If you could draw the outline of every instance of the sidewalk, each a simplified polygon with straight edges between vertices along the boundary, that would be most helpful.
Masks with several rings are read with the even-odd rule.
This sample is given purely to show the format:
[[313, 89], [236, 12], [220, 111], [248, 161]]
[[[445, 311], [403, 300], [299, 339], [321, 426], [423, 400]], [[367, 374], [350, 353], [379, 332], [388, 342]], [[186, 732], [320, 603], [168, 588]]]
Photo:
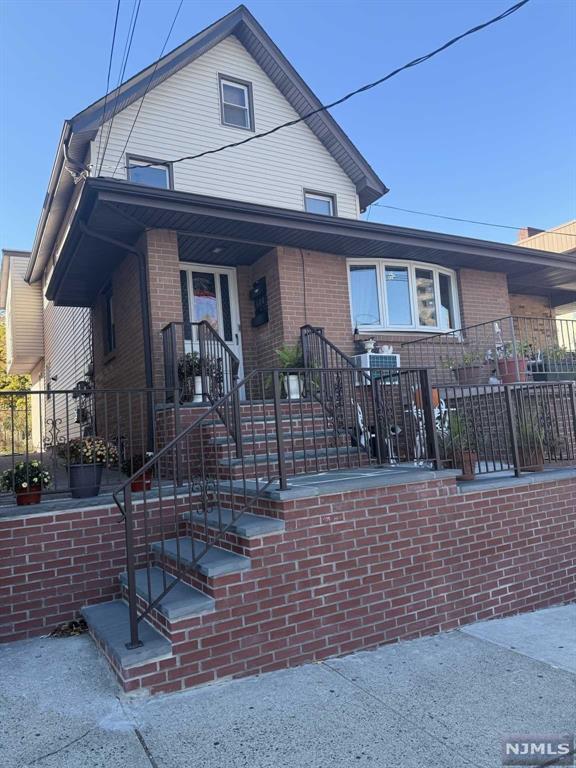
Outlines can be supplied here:
[[576, 604], [470, 626], [464, 630], [407, 642], [299, 668], [152, 699], [127, 699], [119, 690], [107, 666], [88, 637], [34, 640], [0, 646], [0, 756], [6, 768], [79, 768], [108, 768], [115, 765], [131, 768], [343, 768], [362, 766], [405, 768], [499, 768], [501, 737], [514, 734], [549, 734], [573, 732], [576, 707]]

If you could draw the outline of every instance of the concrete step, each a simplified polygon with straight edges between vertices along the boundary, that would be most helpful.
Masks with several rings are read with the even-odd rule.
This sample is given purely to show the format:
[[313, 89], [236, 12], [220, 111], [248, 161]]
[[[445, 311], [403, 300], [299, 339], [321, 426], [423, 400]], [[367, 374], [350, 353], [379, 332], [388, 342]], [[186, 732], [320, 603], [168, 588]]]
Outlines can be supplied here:
[[[320, 460], [328, 458], [357, 458], [361, 460], [364, 457], [368, 458], [365, 451], [348, 445], [349, 446], [329, 447], [331, 448], [321, 447], [316, 450], [307, 450], [285, 451], [285, 461], [292, 462], [306, 460], [312, 462], [317, 458]], [[250, 454], [249, 459], [245, 459], [246, 464], [255, 464], [276, 463], [278, 459], [278, 453]], [[242, 458], [224, 458], [219, 460], [220, 466], [242, 466]]]
[[203, 526], [206, 518], [209, 528], [219, 530], [230, 525], [229, 532], [246, 539], [257, 538], [271, 534], [283, 533], [285, 527], [283, 520], [245, 512], [236, 521], [232, 522], [234, 513], [231, 509], [223, 508], [219, 510], [216, 508], [209, 511], [205, 519], [203, 512], [194, 512], [184, 513], [183, 518]]
[[[156, 606], [157, 610], [171, 622], [207, 613], [214, 610], [215, 601], [210, 597], [199, 590], [183, 582], [178, 580], [158, 566], [154, 566], [149, 569], [151, 596], [151, 603], [164, 591], [165, 587], [175, 584]], [[136, 591], [139, 597], [148, 602], [149, 596], [148, 571], [145, 567], [136, 571]], [[127, 573], [122, 573], [120, 577], [121, 585], [127, 589]]]
[[116, 600], [85, 607], [81, 611], [93, 637], [104, 646], [111, 657], [124, 669], [128, 669], [152, 662], [158, 661], [172, 656], [172, 646], [169, 640], [158, 631], [145, 619], [139, 622], [138, 626], [140, 639], [144, 645], [134, 649], [129, 649], [125, 646], [130, 640], [129, 611], [127, 603], [121, 600]]
[[194, 563], [195, 559], [205, 550], [205, 542], [199, 539], [192, 539], [188, 537], [183, 537], [178, 540], [175, 538], [164, 541], [164, 549], [162, 549], [162, 542], [154, 542], [151, 548], [157, 557], [162, 557], [162, 552], [168, 558], [194, 570], [207, 577], [214, 577], [239, 572], [250, 569], [251, 563], [249, 558], [224, 549], [219, 547], [213, 546], [202, 556], [198, 562]]

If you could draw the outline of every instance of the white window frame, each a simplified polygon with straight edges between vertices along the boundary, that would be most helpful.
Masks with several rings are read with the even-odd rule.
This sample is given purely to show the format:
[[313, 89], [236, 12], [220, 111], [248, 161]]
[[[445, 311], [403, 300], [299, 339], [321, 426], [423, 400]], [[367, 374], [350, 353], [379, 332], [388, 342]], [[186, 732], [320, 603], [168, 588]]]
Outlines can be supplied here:
[[[312, 213], [315, 215], [319, 215], [336, 216], [336, 197], [334, 194], [318, 192], [304, 189], [304, 208], [305, 212]], [[330, 214], [320, 214], [313, 212], [307, 210], [306, 203], [308, 198], [330, 202]]]
[[[254, 120], [252, 94], [252, 88], [251, 83], [239, 80], [220, 74], [219, 77], [219, 88], [220, 104], [221, 122], [224, 126], [243, 130], [254, 131]], [[235, 123], [227, 122], [225, 118], [225, 105], [234, 107], [238, 109], [243, 109], [240, 105], [227, 102], [224, 97], [224, 85], [236, 88], [243, 91], [245, 95], [245, 104], [244, 108], [247, 116], [248, 124], [244, 126]]]
[[[126, 166], [127, 180], [133, 183], [143, 186], [152, 186], [141, 182], [132, 181], [130, 174], [131, 168], [142, 167], [150, 167], [158, 169], [162, 169], [165, 171], [167, 184], [166, 189], [173, 189], [173, 180], [171, 164], [169, 162], [165, 162], [158, 160], [139, 156], [127, 155], [126, 160]], [[162, 189], [161, 187], [157, 187], [155, 188]]]
[[[386, 331], [403, 332], [434, 333], [457, 330], [460, 326], [460, 313], [458, 287], [456, 273], [452, 270], [431, 263], [383, 259], [347, 259], [348, 287], [352, 327], [360, 332], [381, 332]], [[443, 274], [450, 278], [453, 305], [454, 327], [426, 326], [419, 324], [419, 318], [416, 285], [416, 269], [424, 269], [433, 272], [434, 288], [437, 316], [440, 320], [440, 292], [439, 275]], [[385, 321], [381, 324], [367, 324], [357, 323], [354, 314], [351, 278], [351, 266], [376, 267], [377, 288], [380, 317]], [[394, 325], [389, 322], [386, 292], [385, 267], [399, 267], [408, 268], [410, 302], [412, 321], [411, 325]]]

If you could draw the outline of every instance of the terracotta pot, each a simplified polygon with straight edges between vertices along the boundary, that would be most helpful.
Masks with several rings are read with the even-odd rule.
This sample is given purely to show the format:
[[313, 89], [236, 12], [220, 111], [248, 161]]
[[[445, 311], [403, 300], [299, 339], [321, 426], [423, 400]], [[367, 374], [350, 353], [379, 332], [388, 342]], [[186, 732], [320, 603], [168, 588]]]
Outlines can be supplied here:
[[28, 489], [16, 490], [16, 502], [18, 506], [34, 505], [40, 503], [41, 499], [41, 486], [32, 486]]
[[470, 481], [475, 479], [476, 466], [478, 457], [476, 451], [466, 450], [461, 450], [454, 459], [454, 462], [457, 467], [462, 470], [462, 474], [459, 480]]
[[148, 471], [131, 482], [131, 488], [132, 492], [142, 492], [145, 490], [147, 491], [151, 489], [153, 475], [152, 471]]
[[[438, 389], [432, 387], [432, 402], [433, 408], [438, 408], [440, 404], [440, 397]], [[414, 393], [414, 401], [417, 408], [420, 409], [422, 408], [422, 395], [420, 389], [416, 389]]]
[[520, 468], [522, 471], [533, 472], [542, 472], [544, 469], [544, 455], [541, 448], [536, 448], [532, 450], [523, 448], [522, 446], [519, 446], [518, 451], [519, 456]]
[[455, 367], [452, 369], [458, 385], [471, 386], [479, 385], [481, 383], [482, 365], [473, 365], [469, 366]]
[[[515, 358], [498, 360], [498, 367], [503, 384], [509, 384], [519, 382], [523, 382], [527, 380], [527, 360], [523, 357], [519, 357]], [[519, 370], [517, 375], [516, 366]]]

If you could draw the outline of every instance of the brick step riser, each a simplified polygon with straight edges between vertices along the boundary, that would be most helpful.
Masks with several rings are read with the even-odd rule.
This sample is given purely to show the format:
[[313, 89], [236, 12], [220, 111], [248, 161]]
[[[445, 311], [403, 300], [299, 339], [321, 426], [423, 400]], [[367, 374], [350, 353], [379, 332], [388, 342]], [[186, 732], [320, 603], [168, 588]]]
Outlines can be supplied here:
[[[331, 470], [355, 468], [369, 466], [370, 462], [366, 454], [359, 454], [353, 453], [349, 457], [344, 454], [339, 459], [335, 456], [329, 457], [319, 456], [317, 461], [310, 459], [299, 459], [295, 462], [291, 459], [286, 460], [286, 470], [289, 476], [294, 475], [311, 474]], [[243, 476], [250, 479], [271, 475], [279, 476], [279, 464], [274, 461], [267, 464], [263, 463], [255, 466], [248, 461], [242, 470], [242, 466], [234, 467], [222, 466], [219, 471], [220, 480], [234, 479], [239, 481]]]
[[[200, 614], [172, 621], [167, 618], [156, 609], [152, 609], [146, 616], [146, 620], [151, 624], [164, 636], [169, 640], [173, 642], [178, 640], [178, 635], [184, 631], [196, 628], [202, 622], [202, 616], [207, 614]], [[138, 595], [137, 600], [139, 613], [143, 613], [147, 606], [147, 602]], [[126, 586], [122, 584], [121, 593], [123, 599], [128, 603], [128, 591]]]
[[[291, 438], [287, 436], [284, 441], [284, 450], [289, 452], [304, 450], [312, 451], [316, 449], [319, 453], [327, 449], [342, 448], [342, 453], [346, 453], [346, 449], [350, 446], [350, 451], [354, 452], [355, 448], [350, 445], [349, 438], [345, 435], [336, 436], [332, 435], [327, 437], [299, 437]], [[244, 456], [250, 455], [263, 456], [277, 453], [277, 443], [275, 439], [270, 438], [266, 440], [243, 442], [242, 447]], [[220, 458], [227, 458], [230, 452], [233, 457], [237, 457], [237, 452], [232, 441], [229, 443], [206, 446], [205, 453], [218, 456]]]

